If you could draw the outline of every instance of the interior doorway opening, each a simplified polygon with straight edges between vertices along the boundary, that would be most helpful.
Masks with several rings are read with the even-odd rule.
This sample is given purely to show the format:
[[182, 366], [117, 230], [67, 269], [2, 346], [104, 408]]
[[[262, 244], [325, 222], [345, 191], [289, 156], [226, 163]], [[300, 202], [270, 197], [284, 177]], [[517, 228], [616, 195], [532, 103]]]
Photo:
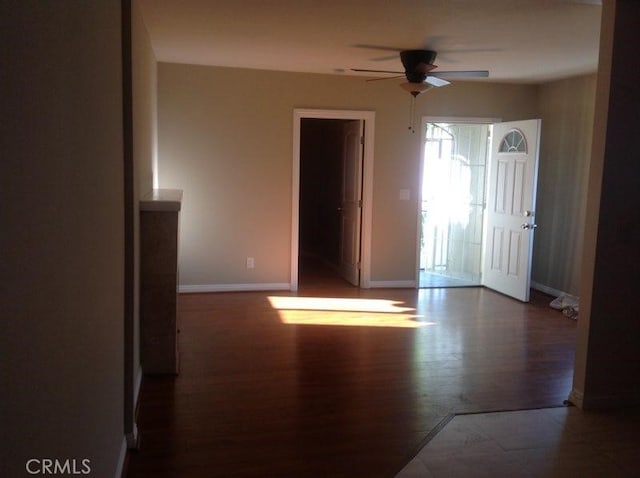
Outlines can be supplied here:
[[480, 286], [482, 282], [484, 212], [486, 197], [486, 175], [492, 130], [491, 123], [439, 122], [424, 120], [422, 129], [423, 135], [423, 147], [421, 189], [422, 200], [419, 215], [419, 228], [420, 232], [418, 284], [420, 288]]
[[[360, 260], [360, 210], [353, 211], [350, 218], [346, 218], [345, 192], [349, 193], [351, 202], [359, 202], [361, 198], [362, 161], [361, 153], [355, 152], [355, 166], [347, 163], [349, 131], [354, 130], [357, 137], [350, 141], [360, 145], [361, 119], [302, 118], [300, 129], [300, 168], [299, 279], [300, 285], [359, 285], [359, 271], [357, 267]], [[343, 268], [345, 260], [354, 265], [354, 270], [346, 277]]]
[[[310, 199], [302, 197], [307, 193], [301, 189], [305, 187], [303, 158], [306, 140], [303, 136], [303, 129], [308, 125], [332, 124], [340, 126], [342, 156], [340, 164], [341, 171], [340, 188], [340, 204], [328, 203], [325, 212], [339, 219], [340, 229], [339, 244], [336, 249], [335, 237], [326, 244], [325, 251], [334, 257], [337, 249], [339, 256], [339, 272], [341, 277], [349, 282], [362, 288], [370, 288], [371, 240], [373, 172], [374, 127], [375, 114], [373, 111], [294, 109], [293, 133], [291, 261], [291, 274], [290, 287], [292, 291], [298, 290], [303, 255], [302, 251], [308, 249], [304, 241], [308, 226], [304, 203]], [[327, 186], [318, 177], [311, 174], [311, 182], [319, 183], [321, 189]], [[335, 230], [336, 222], [330, 227]], [[317, 167], [323, 167], [322, 160]], [[324, 121], [315, 122], [307, 119]], [[335, 184], [330, 187], [335, 190]]]

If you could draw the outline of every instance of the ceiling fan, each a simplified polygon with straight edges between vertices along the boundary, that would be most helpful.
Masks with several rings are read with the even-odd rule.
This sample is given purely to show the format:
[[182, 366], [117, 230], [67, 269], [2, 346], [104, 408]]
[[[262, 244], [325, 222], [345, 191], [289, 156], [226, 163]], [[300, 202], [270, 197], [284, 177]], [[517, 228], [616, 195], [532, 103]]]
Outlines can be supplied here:
[[397, 76], [382, 78], [377, 78], [369, 81], [381, 80], [401, 77], [403, 74], [406, 78], [408, 82], [399, 85], [404, 89], [410, 93], [414, 98], [423, 92], [435, 87], [441, 87], [451, 84], [444, 78], [473, 78], [488, 77], [490, 73], [486, 70], [458, 71], [433, 71], [438, 67], [433, 64], [438, 52], [431, 50], [404, 50], [400, 52], [400, 58], [405, 70], [404, 72], [397, 71], [362, 69], [351, 69], [356, 72], [393, 74]]

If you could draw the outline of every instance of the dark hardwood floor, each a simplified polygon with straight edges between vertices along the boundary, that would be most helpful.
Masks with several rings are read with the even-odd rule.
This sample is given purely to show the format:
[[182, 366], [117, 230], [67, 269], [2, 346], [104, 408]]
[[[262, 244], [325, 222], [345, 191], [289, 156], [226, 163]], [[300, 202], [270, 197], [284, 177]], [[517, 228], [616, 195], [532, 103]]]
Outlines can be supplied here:
[[392, 477], [406, 464], [431, 430], [451, 413], [520, 409], [561, 405], [571, 391], [576, 323], [547, 306], [551, 298], [534, 293], [531, 304], [523, 304], [486, 289], [363, 290], [338, 283], [313, 286], [312, 279], [296, 294], [285, 292], [257, 292], [180, 295], [179, 301], [180, 374], [176, 377], [145, 377], [141, 393], [138, 422], [140, 434], [139, 450], [128, 454], [127, 477]]

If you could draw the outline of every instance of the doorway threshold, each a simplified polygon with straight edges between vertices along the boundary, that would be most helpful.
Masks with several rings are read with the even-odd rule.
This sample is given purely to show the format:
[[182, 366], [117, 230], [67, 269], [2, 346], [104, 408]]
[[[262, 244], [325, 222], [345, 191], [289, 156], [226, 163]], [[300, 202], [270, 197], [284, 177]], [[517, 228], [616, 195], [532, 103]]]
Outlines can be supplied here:
[[465, 287], [481, 287], [480, 283], [476, 281], [452, 277], [445, 275], [428, 271], [421, 270], [419, 280], [420, 288], [442, 288]]

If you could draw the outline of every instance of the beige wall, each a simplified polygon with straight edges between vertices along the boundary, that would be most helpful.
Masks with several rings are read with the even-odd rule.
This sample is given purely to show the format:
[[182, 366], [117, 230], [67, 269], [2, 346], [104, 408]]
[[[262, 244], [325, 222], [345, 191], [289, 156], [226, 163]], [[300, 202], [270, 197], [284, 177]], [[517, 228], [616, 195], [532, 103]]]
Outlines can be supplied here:
[[640, 228], [637, 221], [640, 199], [638, 192], [638, 178], [640, 174], [640, 163], [632, 141], [640, 131], [640, 117], [637, 112], [640, 101], [640, 71], [637, 64], [636, 52], [640, 39], [640, 4], [634, 0], [606, 0], [603, 4], [599, 65], [596, 92], [595, 121], [585, 224], [580, 313], [573, 388], [570, 400], [582, 408], [616, 408], [640, 405], [640, 349], [637, 344], [640, 333], [637, 300], [640, 289]]
[[124, 299], [123, 269], [124, 239], [121, 32], [120, 1], [85, 2], [25, 0], [1, 6], [0, 35], [3, 47], [0, 98], [2, 112], [0, 177], [3, 202], [0, 211], [3, 284], [0, 288], [2, 308], [0, 327], [1, 372], [0, 443], [0, 476], [25, 476], [25, 463], [28, 458], [91, 459], [91, 476], [114, 477], [123, 443], [123, 321]]
[[[416, 273], [417, 201], [420, 137], [408, 131], [410, 96], [396, 85], [394, 80], [368, 83], [359, 78], [194, 66], [160, 63], [158, 75], [158, 138], [160, 187], [184, 189], [184, 197], [181, 224], [180, 280], [182, 285], [250, 284], [289, 283], [290, 257], [293, 108], [374, 110], [376, 119], [371, 280], [376, 281], [413, 281]], [[537, 88], [533, 86], [456, 82], [453, 86], [428, 92], [419, 97], [416, 104], [416, 125], [422, 115], [499, 117], [510, 120], [535, 117], [537, 112]], [[411, 189], [412, 201], [401, 201], [398, 197], [399, 189]], [[256, 269], [245, 269], [246, 256], [255, 257]]]
[[540, 116], [542, 120], [542, 131], [536, 213], [537, 230], [535, 240], [532, 280], [539, 284], [575, 295], [579, 294], [584, 224], [594, 113], [596, 75], [591, 75], [562, 80], [540, 86]]
[[139, 341], [139, 263], [140, 259], [139, 246], [139, 200], [153, 188], [153, 166], [156, 154], [157, 144], [157, 64], [148, 33], [142, 17], [138, 1], [134, 0], [132, 4], [132, 97], [133, 143], [134, 175], [134, 215], [135, 219], [134, 242], [135, 253], [134, 308], [134, 349], [133, 372], [137, 383], [140, 370]]
[[135, 182], [136, 194], [139, 199], [153, 188], [153, 169], [157, 148], [157, 63], [138, 0], [132, 0], [132, 76], [133, 98], [133, 150], [135, 166]]
[[139, 200], [153, 188], [153, 169], [157, 148], [157, 64], [138, 0], [133, 0], [131, 8], [132, 116], [133, 162], [133, 245], [134, 250], [133, 291], [133, 322], [130, 327], [131, 340], [127, 334], [126, 340], [131, 342], [126, 345], [132, 350], [127, 350], [127, 365], [129, 374], [126, 378], [127, 382], [127, 392], [131, 401], [125, 401], [125, 412], [127, 416], [125, 426], [132, 440], [134, 432], [133, 425], [137, 395], [142, 378], [140, 354], [140, 322], [139, 318], [140, 278], [140, 240], [139, 227], [140, 223], [139, 208]]

